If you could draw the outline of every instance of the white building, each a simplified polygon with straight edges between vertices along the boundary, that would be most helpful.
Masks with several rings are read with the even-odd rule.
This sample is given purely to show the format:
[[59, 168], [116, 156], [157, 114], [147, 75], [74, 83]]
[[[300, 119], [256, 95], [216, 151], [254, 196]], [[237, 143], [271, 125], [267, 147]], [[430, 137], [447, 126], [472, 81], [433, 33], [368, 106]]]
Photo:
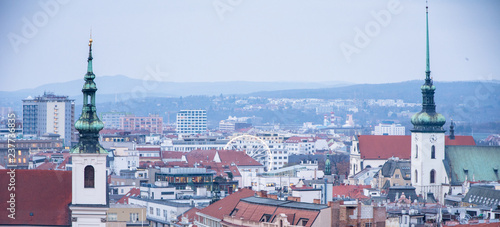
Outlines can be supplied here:
[[390, 123], [378, 123], [380, 124], [374, 127], [374, 131], [371, 133], [374, 135], [405, 135], [405, 127], [400, 124]]
[[139, 165], [139, 155], [138, 151], [132, 150], [133, 151], [128, 150], [127, 152], [126, 150], [126, 154], [115, 154], [114, 157], [113, 166], [112, 168], [113, 172], [119, 175], [121, 170], [129, 169], [132, 170], [137, 169]]
[[58, 96], [51, 93], [44, 93], [44, 95], [33, 98], [31, 96], [23, 100], [23, 135], [34, 135], [39, 137], [46, 133], [52, 133], [60, 135], [63, 140], [64, 138], [64, 146], [71, 146], [72, 137], [75, 131], [74, 124], [74, 107], [75, 105], [74, 100], [68, 98], [68, 96]]
[[206, 110], [182, 110], [177, 113], [177, 122], [176, 120], [177, 125], [176, 132], [181, 135], [198, 134], [207, 133], [207, 115]]
[[104, 124], [104, 128], [107, 129], [119, 129], [120, 127], [120, 118], [126, 116], [126, 113], [124, 112], [107, 112], [101, 114], [101, 117]]

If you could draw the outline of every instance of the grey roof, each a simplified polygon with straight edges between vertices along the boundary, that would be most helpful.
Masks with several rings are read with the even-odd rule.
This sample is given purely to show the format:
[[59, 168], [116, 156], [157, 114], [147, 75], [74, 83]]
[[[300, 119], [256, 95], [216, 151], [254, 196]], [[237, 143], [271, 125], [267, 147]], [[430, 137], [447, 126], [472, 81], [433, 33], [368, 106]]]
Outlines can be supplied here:
[[188, 203], [182, 203], [176, 202], [169, 200], [156, 200], [144, 198], [136, 197], [130, 197], [130, 199], [135, 199], [150, 202], [148, 203], [153, 203], [165, 205], [173, 207], [189, 207], [192, 206]]
[[404, 161], [398, 160], [400, 161], [392, 160], [387, 160], [382, 167], [381, 172], [382, 176], [387, 177], [391, 177], [393, 176], [396, 169], [400, 169], [402, 176], [402, 178], [406, 180], [410, 180], [411, 178], [410, 171], [411, 173], [411, 166], [410, 161]]
[[415, 191], [415, 187], [411, 186], [392, 186], [394, 187], [389, 187], [387, 198], [390, 199], [390, 202], [394, 202], [396, 200], [404, 193], [406, 198], [410, 199], [413, 202], [416, 198], [417, 200], [417, 195]]
[[465, 196], [462, 201], [468, 203], [485, 206], [495, 208], [500, 205], [500, 190], [495, 190], [487, 187], [479, 186], [472, 186], [469, 190], [467, 194]]
[[317, 210], [321, 210], [329, 207], [327, 205], [311, 203], [299, 202], [292, 201], [286, 200], [279, 200], [266, 198], [258, 197], [247, 197], [240, 200], [245, 202], [257, 204], [261, 204], [271, 206], [283, 207], [296, 209]]
[[445, 146], [445, 158], [444, 162], [449, 179], [451, 180], [451, 184], [455, 185], [463, 183], [467, 176], [467, 180], [472, 181], [499, 181], [500, 177], [498, 170], [500, 166], [500, 146]]

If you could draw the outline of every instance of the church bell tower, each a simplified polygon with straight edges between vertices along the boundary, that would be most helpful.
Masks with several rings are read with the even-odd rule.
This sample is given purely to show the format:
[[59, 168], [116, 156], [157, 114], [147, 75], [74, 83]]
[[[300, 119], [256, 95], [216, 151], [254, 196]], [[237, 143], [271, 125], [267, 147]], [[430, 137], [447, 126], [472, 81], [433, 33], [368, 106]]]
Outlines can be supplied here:
[[97, 88], [94, 81], [95, 75], [92, 68], [92, 37], [89, 42], [88, 70], [84, 78], [85, 82], [82, 89], [83, 97], [83, 103], [82, 112], [80, 117], [75, 124], [75, 128], [79, 131], [79, 140], [78, 144], [71, 148], [70, 154], [72, 159], [72, 202], [70, 206], [72, 226], [93, 226], [106, 227], [106, 212], [109, 207], [107, 196], [107, 183], [106, 160], [108, 153], [99, 143], [99, 131], [104, 127], [103, 123], [99, 119], [96, 112], [95, 95]]
[[411, 183], [416, 189], [417, 196], [420, 194], [426, 198], [428, 193], [433, 193], [437, 199], [442, 198], [444, 192], [442, 192], [442, 185], [446, 180], [446, 174], [443, 163], [445, 152], [445, 136], [443, 126], [446, 121], [444, 116], [436, 112], [436, 106], [434, 102], [434, 94], [436, 89], [430, 76], [429, 43], [428, 14], [428, 6], [426, 6], [426, 72], [425, 83], [421, 86], [422, 98], [422, 110], [411, 117], [411, 121], [414, 127], [411, 131]]

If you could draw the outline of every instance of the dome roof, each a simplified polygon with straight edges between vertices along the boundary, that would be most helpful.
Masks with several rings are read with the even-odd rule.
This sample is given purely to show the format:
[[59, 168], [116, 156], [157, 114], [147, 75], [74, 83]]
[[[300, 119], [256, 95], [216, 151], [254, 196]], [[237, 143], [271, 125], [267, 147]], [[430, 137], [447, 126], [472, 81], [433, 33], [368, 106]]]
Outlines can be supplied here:
[[423, 131], [436, 130], [441, 131], [443, 130], [443, 126], [446, 122], [446, 121], [445, 117], [441, 114], [434, 112], [435, 113], [430, 113], [423, 111], [422, 111], [412, 116], [411, 121], [411, 122], [414, 126], [414, 130]]

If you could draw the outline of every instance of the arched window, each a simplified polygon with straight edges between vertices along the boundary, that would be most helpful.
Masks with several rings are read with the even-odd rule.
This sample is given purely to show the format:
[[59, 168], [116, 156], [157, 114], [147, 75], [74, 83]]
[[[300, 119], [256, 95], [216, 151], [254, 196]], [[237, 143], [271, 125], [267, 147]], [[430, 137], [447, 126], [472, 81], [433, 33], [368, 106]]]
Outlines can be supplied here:
[[415, 158], [418, 158], [418, 145], [416, 145], [415, 154]]
[[94, 168], [91, 166], [89, 165], [85, 167], [84, 172], [84, 188], [94, 188], [94, 177], [95, 173], [94, 172]]
[[431, 159], [435, 159], [435, 147], [436, 146], [432, 145], [431, 150]]
[[435, 183], [435, 170], [434, 169], [430, 171], [430, 183]]
[[415, 183], [418, 183], [418, 172], [419, 171], [415, 170]]

